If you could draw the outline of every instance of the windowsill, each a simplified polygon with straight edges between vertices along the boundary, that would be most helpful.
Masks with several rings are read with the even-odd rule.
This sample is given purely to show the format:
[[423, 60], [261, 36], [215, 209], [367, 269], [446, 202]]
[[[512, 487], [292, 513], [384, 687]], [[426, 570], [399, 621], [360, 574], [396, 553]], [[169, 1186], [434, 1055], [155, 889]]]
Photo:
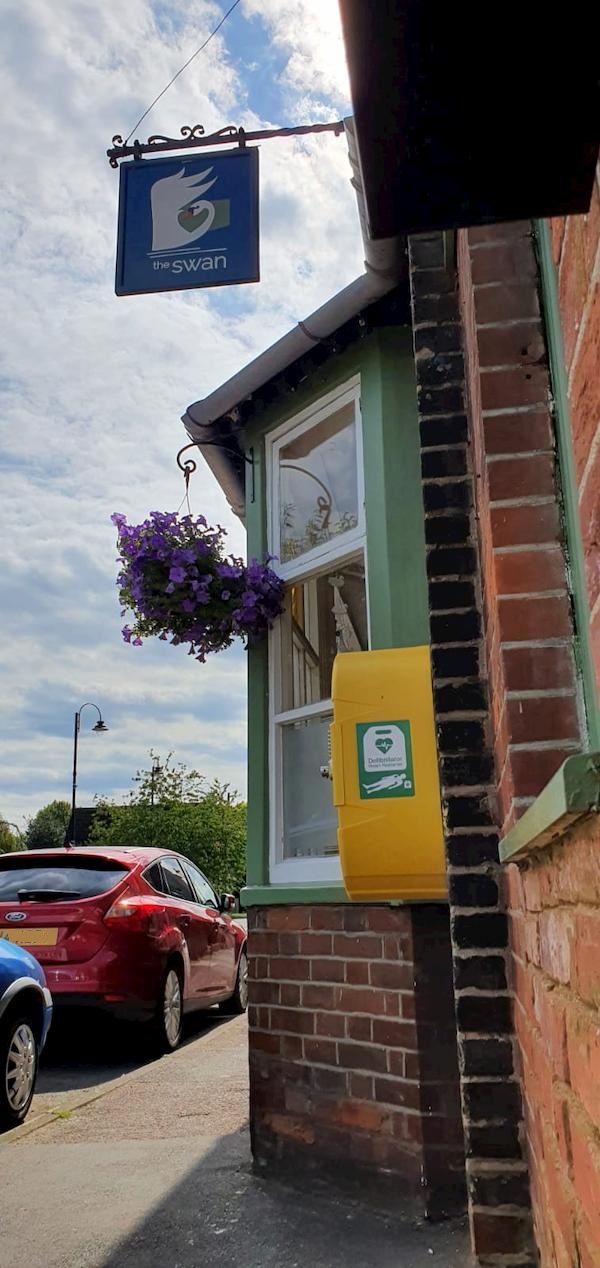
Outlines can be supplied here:
[[338, 904], [351, 902], [346, 891], [342, 885], [327, 882], [313, 883], [300, 882], [300, 883], [275, 884], [264, 886], [249, 886], [241, 891], [241, 903], [245, 907], [280, 904], [278, 905], [320, 903]]
[[525, 858], [530, 852], [542, 849], [556, 842], [580, 819], [592, 813], [600, 811], [600, 752], [576, 754], [566, 760], [532, 804], [500, 843], [499, 854], [501, 862], [516, 862]]

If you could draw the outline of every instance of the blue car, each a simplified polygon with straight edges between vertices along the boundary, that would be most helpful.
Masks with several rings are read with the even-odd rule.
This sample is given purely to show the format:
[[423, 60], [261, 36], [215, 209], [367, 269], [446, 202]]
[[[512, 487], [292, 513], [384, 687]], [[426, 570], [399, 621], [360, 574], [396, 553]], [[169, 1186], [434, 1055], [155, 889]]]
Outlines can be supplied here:
[[46, 1040], [52, 1017], [52, 997], [47, 987], [43, 969], [29, 952], [0, 936], [0, 1131], [5, 1131], [22, 1123], [28, 1112], [34, 1092], [39, 1056]]

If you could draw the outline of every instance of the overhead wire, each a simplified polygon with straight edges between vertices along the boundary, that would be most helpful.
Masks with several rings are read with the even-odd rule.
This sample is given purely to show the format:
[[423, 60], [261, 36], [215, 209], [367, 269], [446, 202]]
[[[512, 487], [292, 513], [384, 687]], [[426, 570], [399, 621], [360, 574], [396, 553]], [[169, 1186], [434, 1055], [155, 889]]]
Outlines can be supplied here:
[[223, 16], [217, 25], [211, 32], [201, 46], [197, 49], [177, 72], [149, 106], [131, 130], [124, 143], [126, 146], [136, 130], [158, 102], [166, 93], [173, 84], [191, 63], [207, 46], [212, 39], [219, 31], [227, 19], [241, 1], [235, 0]]

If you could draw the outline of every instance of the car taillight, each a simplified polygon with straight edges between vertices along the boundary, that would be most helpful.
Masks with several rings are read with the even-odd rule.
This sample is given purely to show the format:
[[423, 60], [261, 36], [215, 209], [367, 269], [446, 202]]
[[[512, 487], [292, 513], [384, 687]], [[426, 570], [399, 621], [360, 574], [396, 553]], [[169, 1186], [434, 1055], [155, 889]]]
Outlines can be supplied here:
[[141, 898], [133, 897], [121, 897], [115, 901], [104, 916], [104, 923], [111, 927], [134, 932], [146, 931], [156, 910], [154, 905]]

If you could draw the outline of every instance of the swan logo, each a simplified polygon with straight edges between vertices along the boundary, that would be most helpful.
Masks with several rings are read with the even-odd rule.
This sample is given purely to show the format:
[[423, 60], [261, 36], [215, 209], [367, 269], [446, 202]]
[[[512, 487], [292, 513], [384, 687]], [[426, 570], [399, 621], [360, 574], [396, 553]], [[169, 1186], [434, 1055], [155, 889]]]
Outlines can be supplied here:
[[189, 247], [213, 229], [228, 227], [230, 220], [230, 204], [228, 199], [210, 200], [203, 197], [217, 182], [218, 176], [211, 176], [214, 169], [210, 167], [199, 173], [188, 175], [183, 165], [177, 173], [156, 180], [151, 187], [152, 241], [152, 254]]

